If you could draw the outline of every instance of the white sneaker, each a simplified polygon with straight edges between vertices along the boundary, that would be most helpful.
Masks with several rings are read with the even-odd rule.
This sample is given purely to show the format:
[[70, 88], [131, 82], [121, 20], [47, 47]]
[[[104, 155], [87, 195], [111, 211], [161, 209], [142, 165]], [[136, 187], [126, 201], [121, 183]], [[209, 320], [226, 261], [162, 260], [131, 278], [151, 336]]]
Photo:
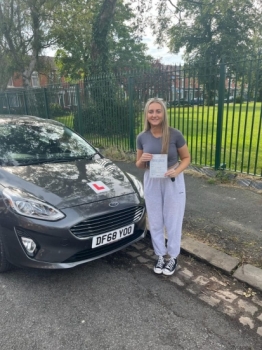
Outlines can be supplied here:
[[162, 274], [163, 270], [165, 266], [165, 261], [163, 256], [159, 256], [158, 260], [154, 267], [154, 272], [157, 274]]
[[175, 271], [177, 264], [177, 259], [175, 258], [170, 258], [169, 262], [165, 265], [165, 267], [162, 272], [163, 272], [164, 275], [168, 275], [168, 276], [173, 274]]

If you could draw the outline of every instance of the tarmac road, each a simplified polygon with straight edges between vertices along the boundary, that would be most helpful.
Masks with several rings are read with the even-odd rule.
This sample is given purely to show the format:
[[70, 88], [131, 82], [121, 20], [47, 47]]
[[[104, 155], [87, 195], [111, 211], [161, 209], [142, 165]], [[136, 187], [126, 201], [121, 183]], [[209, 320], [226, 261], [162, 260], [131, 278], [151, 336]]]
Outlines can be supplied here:
[[[180, 286], [171, 279], [156, 275], [152, 272], [152, 261], [150, 261], [150, 269], [131, 255], [136, 252], [129, 249], [69, 270], [45, 270], [14, 269], [0, 276], [0, 340], [1, 350], [165, 350], [262, 350], [262, 337], [258, 335], [260, 320], [250, 320], [250, 311], [256, 319], [262, 309], [257, 305], [250, 308], [239, 294], [242, 286], [219, 278], [211, 268], [182, 255], [179, 264], [179, 269], [174, 277], [179, 279]], [[247, 319], [251, 324], [257, 322], [256, 326], [251, 329], [242, 325]], [[233, 288], [232, 292], [227, 292], [228, 282]], [[242, 312], [234, 314], [235, 308]]]
[[187, 195], [187, 201], [184, 225], [185, 235], [189, 235], [207, 244], [232, 256], [238, 257], [241, 261], [262, 268], [262, 195], [249, 189], [242, 187], [237, 187], [230, 185], [210, 185], [206, 179], [195, 177], [197, 176], [186, 175]]

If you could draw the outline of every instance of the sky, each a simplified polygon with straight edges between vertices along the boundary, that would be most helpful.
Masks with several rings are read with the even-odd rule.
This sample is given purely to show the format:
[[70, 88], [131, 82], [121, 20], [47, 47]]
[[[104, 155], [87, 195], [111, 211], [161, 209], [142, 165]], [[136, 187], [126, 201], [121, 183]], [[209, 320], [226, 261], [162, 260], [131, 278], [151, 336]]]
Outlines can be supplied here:
[[[167, 65], [178, 65], [183, 63], [182, 54], [183, 53], [176, 54], [170, 53], [168, 48], [167, 47], [159, 48], [154, 44], [154, 40], [153, 37], [149, 36], [145, 36], [144, 38], [143, 36], [143, 43], [145, 43], [148, 47], [146, 54], [150, 55], [156, 59], [160, 59], [161, 63]], [[55, 55], [55, 50], [48, 49], [44, 51], [46, 55], [53, 56]]]
[[[178, 65], [183, 63], [182, 54], [183, 53], [176, 54], [170, 53], [168, 48], [165, 46], [162, 48], [158, 48], [156, 44], [154, 44], [154, 38], [149, 34], [145, 36], [144, 36], [142, 41], [148, 46], [148, 50], [147, 50], [146, 54], [150, 55], [156, 59], [160, 59], [161, 63], [167, 65]], [[55, 52], [55, 50], [47, 49], [46, 51], [45, 49], [45, 54], [50, 56], [54, 56]]]
[[[164, 46], [160, 48], [154, 43], [154, 38], [151, 33], [150, 28], [146, 28], [145, 34], [142, 41], [148, 46], [148, 50], [147, 53], [148, 54], [152, 56], [156, 59], [160, 59], [160, 60], [162, 64], [171, 65], [178, 65], [183, 63], [182, 55], [182, 51], [178, 54], [174, 54], [169, 52], [169, 49], [165, 46]], [[157, 0], [152, 0], [152, 7], [149, 11], [150, 14], [151, 12], [152, 17], [157, 17], [157, 11], [156, 6]]]
[[156, 44], [154, 44], [154, 38], [149, 34], [145, 36], [144, 36], [142, 41], [148, 46], [148, 49], [146, 53], [150, 55], [156, 59], [160, 59], [161, 63], [167, 65], [178, 65], [183, 63], [182, 54], [183, 53], [176, 54], [170, 53], [168, 48], [165, 46], [161, 48], [158, 48]]

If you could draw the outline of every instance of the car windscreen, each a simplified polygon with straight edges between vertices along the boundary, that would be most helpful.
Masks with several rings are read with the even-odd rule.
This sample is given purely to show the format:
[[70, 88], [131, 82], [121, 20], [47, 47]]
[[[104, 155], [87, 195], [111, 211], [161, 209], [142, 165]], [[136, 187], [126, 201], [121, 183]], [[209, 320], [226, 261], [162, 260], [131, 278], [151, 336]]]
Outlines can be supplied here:
[[96, 150], [81, 137], [68, 128], [62, 125], [34, 120], [25, 122], [23, 121], [16, 120], [14, 121], [2, 121], [0, 124], [0, 165], [5, 166], [20, 165], [37, 164], [47, 162], [52, 162], [69, 161], [81, 158], [90, 158], [96, 154]]

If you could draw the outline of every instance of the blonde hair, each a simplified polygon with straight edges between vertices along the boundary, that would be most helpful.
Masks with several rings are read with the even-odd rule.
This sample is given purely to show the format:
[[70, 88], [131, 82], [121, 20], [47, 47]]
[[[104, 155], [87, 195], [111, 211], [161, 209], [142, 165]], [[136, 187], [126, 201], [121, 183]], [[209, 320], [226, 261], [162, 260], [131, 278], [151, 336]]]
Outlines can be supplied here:
[[162, 123], [162, 148], [161, 152], [162, 154], [166, 154], [168, 153], [169, 145], [169, 140], [170, 134], [168, 122], [167, 117], [167, 110], [165, 102], [162, 99], [158, 98], [152, 98], [147, 101], [147, 102], [144, 109], [144, 131], [146, 131], [150, 130], [151, 126], [147, 118], [149, 107], [152, 103], [156, 103], [160, 104], [162, 108], [164, 113], [164, 117]]

